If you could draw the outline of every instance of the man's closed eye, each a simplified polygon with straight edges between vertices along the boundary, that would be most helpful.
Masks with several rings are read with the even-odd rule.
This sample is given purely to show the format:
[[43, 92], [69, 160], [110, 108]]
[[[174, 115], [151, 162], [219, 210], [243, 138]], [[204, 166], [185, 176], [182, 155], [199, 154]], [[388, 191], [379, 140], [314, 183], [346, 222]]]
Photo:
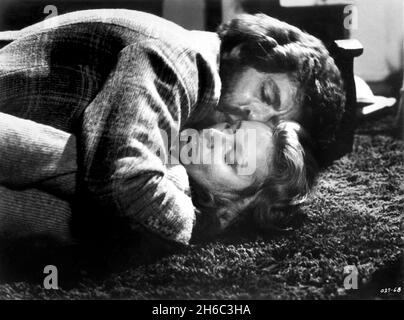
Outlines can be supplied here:
[[261, 97], [264, 103], [265, 103], [272, 106], [275, 110], [279, 110], [280, 106], [280, 94], [279, 89], [273, 81], [269, 80], [263, 83], [261, 90]]

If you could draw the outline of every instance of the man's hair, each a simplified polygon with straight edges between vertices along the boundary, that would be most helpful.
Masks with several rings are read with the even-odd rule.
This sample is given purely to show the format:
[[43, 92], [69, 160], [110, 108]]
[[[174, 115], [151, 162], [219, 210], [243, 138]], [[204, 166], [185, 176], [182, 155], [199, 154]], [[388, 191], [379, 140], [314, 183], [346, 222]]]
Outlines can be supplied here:
[[241, 192], [236, 193], [231, 197], [225, 194], [214, 193], [190, 179], [193, 202], [197, 212], [197, 222], [194, 230], [196, 237], [209, 238], [218, 234], [222, 229], [220, 224], [219, 217], [223, 219], [235, 217], [231, 224], [244, 221], [255, 228], [267, 230], [287, 227], [292, 215], [290, 214], [306, 200], [315, 182], [318, 172], [317, 164], [311, 154], [310, 140], [300, 125], [294, 122], [282, 121], [275, 128], [273, 132], [274, 147], [269, 158], [269, 173], [263, 183], [256, 184]]
[[287, 119], [297, 121], [303, 125], [312, 137], [316, 147], [315, 156], [320, 165], [322, 165], [322, 156], [335, 140], [335, 135], [344, 111], [345, 101], [345, 94], [340, 73], [328, 51], [320, 40], [296, 27], [263, 14], [242, 14], [222, 25], [218, 28], [218, 34], [221, 40], [221, 76], [225, 79], [231, 73], [236, 74], [243, 67], [250, 66], [262, 72], [279, 73], [288, 73], [298, 85], [298, 97], [296, 97], [302, 105], [301, 113], [299, 119]]

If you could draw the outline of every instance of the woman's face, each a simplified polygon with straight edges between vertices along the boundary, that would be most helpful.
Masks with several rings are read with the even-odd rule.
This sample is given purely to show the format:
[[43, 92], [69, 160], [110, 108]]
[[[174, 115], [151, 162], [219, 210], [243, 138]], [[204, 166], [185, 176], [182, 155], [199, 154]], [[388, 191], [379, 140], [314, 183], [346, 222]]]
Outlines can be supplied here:
[[[255, 182], [262, 182], [269, 173], [273, 147], [272, 129], [262, 123], [254, 121], [238, 121], [231, 124], [225, 123], [220, 123], [199, 131], [190, 141], [196, 142], [192, 150], [194, 161], [188, 164], [181, 160], [189, 175], [200, 184], [206, 187], [211, 191], [215, 193], [226, 193], [230, 195], [247, 188]], [[181, 149], [188, 142], [182, 142]]]

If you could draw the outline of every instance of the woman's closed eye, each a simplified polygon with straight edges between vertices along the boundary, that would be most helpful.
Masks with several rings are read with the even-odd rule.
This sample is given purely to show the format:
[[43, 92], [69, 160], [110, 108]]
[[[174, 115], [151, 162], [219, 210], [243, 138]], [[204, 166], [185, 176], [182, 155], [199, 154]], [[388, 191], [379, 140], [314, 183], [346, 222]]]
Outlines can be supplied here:
[[228, 152], [226, 152], [224, 156], [224, 160], [226, 165], [227, 165], [233, 170], [234, 170], [236, 173], [239, 167], [240, 167], [240, 163], [239, 163], [237, 158], [234, 152], [234, 150]]
[[246, 157], [242, 157], [239, 155], [237, 155], [235, 150], [233, 149], [232, 149], [224, 154], [224, 162], [229, 166], [235, 171], [239, 170], [238, 169], [247, 167], [248, 164], [246, 159], [244, 158]]
[[229, 151], [224, 154], [224, 160], [225, 164], [226, 164], [232, 167], [234, 166], [236, 162], [235, 162], [233, 150]]

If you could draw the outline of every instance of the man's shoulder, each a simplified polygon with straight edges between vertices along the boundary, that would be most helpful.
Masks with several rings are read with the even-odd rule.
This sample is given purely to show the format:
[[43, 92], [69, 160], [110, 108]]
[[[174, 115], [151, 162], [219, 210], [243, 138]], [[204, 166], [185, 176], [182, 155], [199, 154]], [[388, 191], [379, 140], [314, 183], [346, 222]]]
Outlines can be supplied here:
[[134, 10], [122, 9], [94, 9], [86, 10], [76, 11], [56, 16], [37, 23], [20, 30], [18, 36], [21, 37], [38, 33], [50, 32], [55, 30], [68, 29], [78, 25], [85, 25], [89, 26], [94, 25], [103, 25], [110, 28], [122, 29], [119, 31], [124, 39], [125, 33], [131, 31], [140, 34], [146, 35], [150, 37], [157, 37], [161, 34], [180, 33], [186, 31], [184, 28], [170, 21], [155, 15], [148, 13]]

